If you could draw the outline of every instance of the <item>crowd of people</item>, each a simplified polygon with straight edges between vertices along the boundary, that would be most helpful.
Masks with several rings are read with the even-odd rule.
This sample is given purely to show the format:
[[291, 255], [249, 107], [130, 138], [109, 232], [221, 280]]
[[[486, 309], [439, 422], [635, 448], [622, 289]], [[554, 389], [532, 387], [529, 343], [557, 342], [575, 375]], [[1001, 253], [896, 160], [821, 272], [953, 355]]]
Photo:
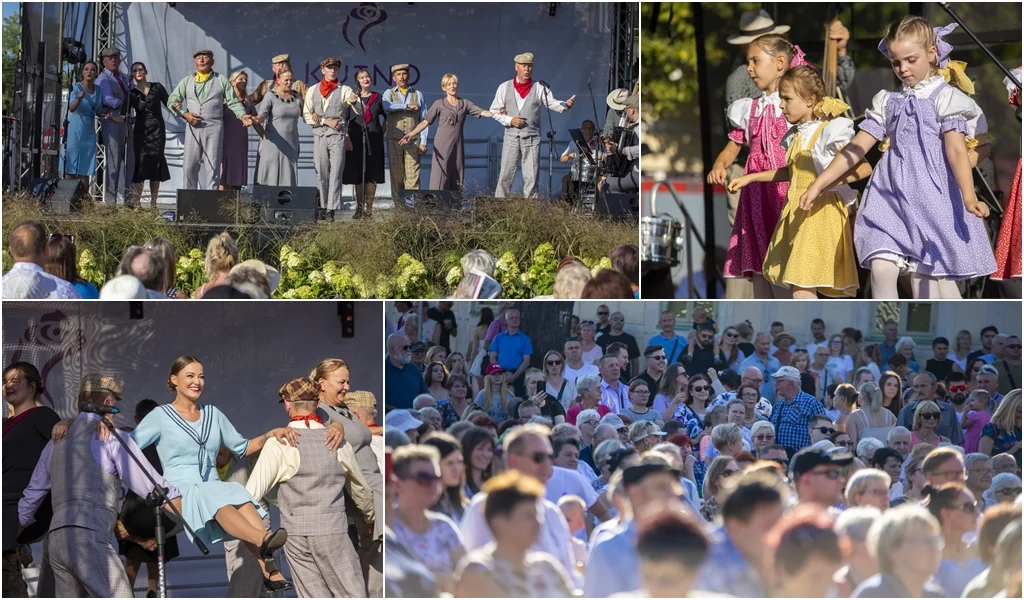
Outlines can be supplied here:
[[[743, 13], [740, 32], [727, 40], [740, 48], [742, 62], [726, 83], [726, 119], [729, 141], [709, 170], [708, 183], [728, 186], [733, 229], [724, 266], [725, 278], [751, 280], [755, 298], [855, 297], [860, 286], [858, 267], [869, 270], [873, 298], [897, 299], [899, 277], [909, 275], [911, 293], [918, 298], [961, 298], [958, 281], [988, 276], [996, 280], [1021, 280], [1020, 161], [995, 243], [990, 243], [985, 221], [990, 207], [978, 196], [970, 171], [991, 154], [991, 140], [983, 111], [970, 96], [976, 91], [963, 63], [950, 57], [954, 47], [945, 39], [957, 26], [934, 27], [920, 16], [906, 16], [889, 25], [878, 49], [890, 63], [901, 84], [899, 90], [879, 90], [858, 129], [850, 117], [850, 106], [829, 94], [822, 74], [786, 36], [789, 26], [776, 25], [765, 10]], [[837, 20], [828, 31], [838, 55], [833, 74], [839, 93], [852, 81], [856, 69], [846, 50], [850, 32]], [[1013, 107], [1020, 107], [1019, 70], [1004, 81]], [[880, 143], [883, 156], [873, 169], [864, 156]], [[859, 195], [850, 184], [867, 179], [866, 189]]]
[[[502, 160], [495, 197], [510, 196], [516, 170], [523, 169], [523, 196], [537, 198], [543, 108], [561, 113], [572, 109], [576, 96], [557, 101], [546, 84], [533, 81], [534, 55], [528, 51], [514, 56], [515, 77], [500, 84], [487, 110], [458, 95], [459, 77], [447, 72], [440, 81], [442, 97], [428, 105], [423, 91], [410, 86], [409, 64], [395, 64], [389, 69], [393, 85], [381, 92], [373, 89], [373, 75], [363, 68], [352, 74], [352, 86], [340, 83], [341, 58], [327, 56], [318, 66], [323, 79], [310, 86], [296, 76], [287, 53], [271, 58], [273, 76], [249, 92], [247, 71], [241, 70], [226, 76], [214, 70], [214, 52], [202, 49], [193, 53], [195, 69], [170, 90], [159, 82], [149, 82], [146, 64], [134, 61], [127, 76], [121, 72], [122, 51], [110, 46], [99, 53], [103, 71], [93, 60], [85, 63], [69, 97], [69, 140], [62, 168], [66, 178], [90, 179], [96, 169], [96, 121], [101, 121], [107, 168], [107, 203], [133, 205], [140, 200], [144, 183], [150, 181], [150, 204], [155, 207], [161, 183], [170, 179], [165, 153], [166, 129], [163, 109], [184, 121], [184, 189], [239, 189], [249, 183], [248, 128], [252, 127], [260, 138], [254, 183], [271, 186], [297, 186], [300, 120], [312, 128], [314, 141], [313, 159], [323, 216], [331, 221], [342, 207], [342, 185], [356, 185], [354, 219], [371, 218], [377, 185], [385, 182], [385, 145], [393, 199], [400, 199], [406, 190], [419, 190], [421, 157], [427, 153], [428, 127], [435, 126], [429, 190], [461, 190], [465, 182], [464, 126], [468, 117], [492, 119], [504, 128]], [[607, 152], [624, 160], [628, 168], [600, 183], [612, 191], [637, 191], [639, 170], [639, 140], [624, 135], [620, 143], [606, 145]], [[626, 98], [609, 106], [609, 115], [616, 113], [616, 125], [632, 130], [638, 121], [639, 97], [625, 90]]]
[[[65, 421], [41, 401], [46, 385], [35, 364], [14, 362], [3, 370], [4, 419], [3, 586], [5, 597], [27, 597], [28, 590], [20, 569], [33, 561], [28, 544], [43, 541], [37, 597], [135, 597], [132, 590], [141, 565], [147, 564], [149, 597], [157, 597], [157, 558], [154, 509], [145, 501], [155, 482], [166, 491], [165, 528], [169, 535], [164, 561], [177, 558], [182, 521], [187, 542], [224, 543], [229, 597], [253, 598], [295, 590], [299, 597], [382, 597], [383, 446], [380, 427], [375, 424], [376, 400], [371, 392], [349, 391], [349, 369], [342, 359], [324, 359], [307, 374], [284, 383], [273, 400], [285, 410], [272, 419], [282, 425], [252, 438], [241, 435], [216, 405], [199, 402], [205, 386], [203, 364], [193, 356], [180, 356], [170, 367], [167, 383], [174, 400], [161, 404], [146, 398], [135, 403], [134, 426], [113, 430], [100, 422], [101, 416], [125, 402], [130, 394], [111, 374], [85, 374], [78, 391], [76, 416]], [[271, 529], [268, 501], [280, 507], [280, 528]], [[282, 549], [293, 581], [286, 580], [277, 564]]]
[[[593, 321], [570, 316], [563, 348], [534, 348], [514, 307], [501, 303], [498, 317], [474, 331], [469, 356], [450, 351], [458, 329], [450, 306], [442, 303], [427, 312], [434, 325], [425, 338], [406, 320], [416, 318], [412, 305], [397, 307], [405, 322], [389, 339], [385, 369], [386, 533], [389, 597], [414, 597], [450, 593], [458, 597], [682, 597], [720, 594], [745, 597], [1015, 597], [1021, 594], [1021, 337], [985, 326], [977, 343], [970, 331], [933, 339], [930, 354], [891, 321], [882, 325], [882, 342], [866, 343], [858, 329], [846, 326], [830, 336], [822, 319], [810, 323], [810, 343], [799, 345], [781, 322], [759, 331], [749, 322], [723, 327], [700, 305], [693, 311], [694, 327], [687, 335], [676, 332], [677, 316], [665, 311], [645, 347], [625, 329], [623, 315], [600, 305]], [[531, 366], [534, 353], [544, 352], [540, 369]]]

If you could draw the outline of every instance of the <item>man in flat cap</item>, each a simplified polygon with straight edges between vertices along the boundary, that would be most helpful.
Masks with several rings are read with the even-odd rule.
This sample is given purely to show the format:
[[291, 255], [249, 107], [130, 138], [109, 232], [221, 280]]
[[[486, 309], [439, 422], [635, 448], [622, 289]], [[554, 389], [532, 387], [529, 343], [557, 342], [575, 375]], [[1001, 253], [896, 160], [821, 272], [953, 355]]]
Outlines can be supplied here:
[[[183, 189], [202, 189], [215, 190], [219, 188], [223, 151], [223, 110], [225, 106], [240, 119], [247, 128], [253, 123], [252, 119], [232, 88], [227, 78], [213, 70], [214, 58], [211, 50], [199, 50], [194, 53], [195, 72], [182, 79], [170, 94], [167, 104], [176, 115], [184, 119], [188, 125], [185, 136], [183, 167]], [[200, 187], [199, 177], [201, 166], [205, 172], [204, 184]]]
[[316, 412], [321, 386], [307, 378], [296, 378], [280, 388], [279, 395], [290, 420], [288, 427], [302, 431], [303, 442], [297, 446], [282, 445], [275, 440], [267, 441], [246, 486], [253, 498], [260, 499], [275, 489], [283, 527], [287, 528], [289, 536], [285, 551], [299, 597], [367, 597], [367, 592], [358, 556], [349, 536], [345, 497], [346, 491], [368, 523], [376, 522], [372, 494], [355, 458], [351, 445], [345, 442], [334, 452], [321, 443], [328, 429]]
[[95, 433], [101, 415], [82, 411], [90, 403], [113, 407], [121, 397], [121, 386], [111, 377], [90, 373], [82, 382], [78, 398], [80, 412], [72, 422], [60, 444], [47, 443], [19, 504], [19, 520], [22, 527], [33, 523], [35, 513], [49, 491], [51, 495], [53, 515], [48, 535], [49, 560], [54, 572], [57, 597], [133, 597], [132, 589], [111, 538], [121, 506], [122, 485], [144, 498], [154, 489], [144, 470], [166, 491], [169, 499], [181, 497], [180, 492], [155, 471], [131, 437], [122, 431], [115, 432], [141, 461], [141, 468], [118, 441], [111, 437], [102, 442]]
[[[277, 77], [282, 68], [286, 66], [291, 67], [290, 58], [290, 54], [280, 54], [272, 58], [272, 66], [273, 78], [264, 80], [249, 97], [250, 101], [257, 105], [262, 101], [268, 91], [274, 88], [277, 82]], [[293, 90], [297, 92], [300, 97], [305, 97], [308, 90], [306, 84], [302, 81], [296, 79], [293, 85]]]
[[427, 150], [427, 127], [420, 133], [418, 145], [411, 142], [405, 145], [398, 144], [400, 140], [426, 118], [426, 108], [422, 93], [408, 86], [409, 72], [409, 64], [396, 64], [390, 68], [395, 85], [384, 92], [382, 96], [382, 106], [386, 116], [389, 167], [390, 173], [392, 201], [397, 204], [402, 201], [403, 190], [420, 190], [420, 158]]
[[129, 96], [130, 80], [120, 72], [121, 58], [120, 51], [112, 46], [101, 50], [100, 57], [104, 68], [96, 82], [103, 94], [103, 106], [108, 110], [100, 116], [105, 152], [105, 176], [106, 186], [105, 203], [115, 206], [119, 197], [126, 205], [130, 205], [131, 175], [134, 169], [134, 160], [133, 145], [130, 139], [132, 128], [127, 126], [127, 118], [130, 107]]
[[538, 198], [537, 179], [539, 175], [541, 106], [545, 105], [551, 110], [561, 113], [571, 109], [575, 100], [575, 94], [564, 102], [556, 101], [547, 86], [532, 81], [534, 56], [528, 52], [515, 56], [516, 77], [499, 85], [490, 109], [494, 118], [505, 127], [501, 165], [495, 197], [509, 197], [516, 171], [522, 162], [524, 185], [523, 196]]
[[338, 74], [341, 64], [340, 58], [330, 57], [323, 60], [320, 65], [323, 78], [318, 85], [309, 88], [304, 97], [303, 118], [312, 128], [314, 137], [314, 163], [320, 195], [320, 209], [326, 209], [327, 220], [334, 221], [335, 211], [341, 211], [342, 179], [346, 150], [352, 150], [352, 145], [348, 130], [348, 122], [357, 115], [353, 105], [358, 102], [357, 96], [348, 85], [339, 85]]

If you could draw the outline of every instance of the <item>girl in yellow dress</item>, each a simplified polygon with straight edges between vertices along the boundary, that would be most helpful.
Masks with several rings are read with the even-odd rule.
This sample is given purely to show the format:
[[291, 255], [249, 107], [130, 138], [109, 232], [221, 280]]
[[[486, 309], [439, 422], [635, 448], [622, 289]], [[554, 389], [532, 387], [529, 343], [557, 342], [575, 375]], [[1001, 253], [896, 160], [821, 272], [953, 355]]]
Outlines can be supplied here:
[[742, 176], [730, 183], [729, 190], [735, 192], [752, 182], [790, 182], [786, 205], [770, 242], [763, 267], [763, 275], [774, 287], [776, 298], [815, 299], [818, 293], [830, 297], [854, 297], [859, 287], [858, 274], [848, 210], [857, 200], [856, 192], [847, 184], [869, 176], [871, 167], [864, 161], [850, 172], [842, 182], [804, 205], [800, 203], [801, 196], [816, 178], [855, 135], [854, 124], [849, 118], [838, 117], [850, 108], [840, 101], [824, 95], [824, 83], [814, 67], [802, 66], [788, 70], [780, 81], [781, 111], [792, 127], [783, 138], [787, 167]]

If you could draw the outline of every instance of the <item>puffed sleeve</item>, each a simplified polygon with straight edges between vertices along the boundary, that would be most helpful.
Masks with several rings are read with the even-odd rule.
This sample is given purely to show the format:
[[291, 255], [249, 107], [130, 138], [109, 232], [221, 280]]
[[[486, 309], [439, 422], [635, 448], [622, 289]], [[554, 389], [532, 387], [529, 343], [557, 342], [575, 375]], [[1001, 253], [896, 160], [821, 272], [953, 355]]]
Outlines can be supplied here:
[[817, 142], [822, 155], [832, 159], [851, 141], [855, 134], [855, 130], [853, 121], [844, 117], [838, 117], [831, 120], [825, 127]]
[[793, 141], [795, 137], [798, 132], [798, 126], [792, 126], [784, 135], [780, 142], [781, 146], [788, 152]]
[[244, 457], [248, 446], [249, 440], [245, 438], [237, 431], [233, 425], [221, 411], [215, 407], [207, 405], [209, 409], [214, 411], [214, 415], [215, 423], [220, 431], [221, 435], [222, 445], [227, 448], [238, 458]]
[[748, 130], [749, 121], [753, 100], [749, 98], [741, 98], [730, 104], [727, 110], [727, 116], [731, 129], [729, 135], [729, 139], [738, 143], [743, 144], [748, 143], [750, 137]]
[[[938, 93], [936, 100], [936, 109], [943, 133], [954, 130], [963, 133], [968, 137], [975, 137], [979, 134], [987, 132], [987, 125], [984, 121], [984, 116], [980, 107], [968, 96], [952, 86], [947, 86]], [[978, 131], [979, 126], [984, 127], [984, 131]]]
[[163, 423], [164, 408], [158, 408], [150, 412], [137, 426], [130, 434], [133, 439], [140, 449], [144, 449], [160, 440]]
[[865, 117], [860, 126], [861, 130], [866, 132], [879, 140], [884, 139], [886, 135], [885, 126], [885, 109], [890, 92], [886, 90], [880, 90], [874, 97], [872, 101], [872, 106], [865, 113]]

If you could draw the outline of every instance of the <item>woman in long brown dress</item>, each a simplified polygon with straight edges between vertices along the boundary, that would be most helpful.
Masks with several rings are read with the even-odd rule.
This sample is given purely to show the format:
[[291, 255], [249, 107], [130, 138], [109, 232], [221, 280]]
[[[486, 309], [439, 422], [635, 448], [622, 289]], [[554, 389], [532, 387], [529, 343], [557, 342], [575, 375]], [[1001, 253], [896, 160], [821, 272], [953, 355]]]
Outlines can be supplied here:
[[[236, 190], [248, 184], [248, 130], [240, 120], [225, 105], [223, 120], [223, 153], [220, 182], [220, 190]], [[245, 108], [246, 113], [252, 116], [257, 114], [255, 106], [248, 98], [246, 92], [248, 77], [245, 71], [236, 71], [229, 80], [233, 91]]]
[[445, 97], [434, 102], [428, 111], [425, 120], [421, 122], [399, 142], [402, 146], [407, 143], [427, 127], [437, 121], [438, 125], [435, 136], [429, 190], [462, 190], [464, 182], [464, 127], [467, 114], [479, 118], [490, 118], [492, 113], [477, 106], [469, 100], [458, 97], [458, 78], [453, 74], [444, 74], [442, 81], [442, 88], [445, 93]]
[[[362, 113], [349, 123], [349, 132], [353, 149], [346, 151], [346, 155], [342, 181], [345, 185], [354, 185], [357, 207], [352, 219], [372, 218], [372, 207], [377, 185], [385, 182], [384, 116], [380, 93], [371, 90], [372, 80], [368, 70], [362, 68], [354, 74], [360, 103], [355, 106], [357, 113]], [[366, 131], [367, 147], [363, 147], [363, 135]], [[363, 157], [366, 152], [365, 171], [363, 165]]]

